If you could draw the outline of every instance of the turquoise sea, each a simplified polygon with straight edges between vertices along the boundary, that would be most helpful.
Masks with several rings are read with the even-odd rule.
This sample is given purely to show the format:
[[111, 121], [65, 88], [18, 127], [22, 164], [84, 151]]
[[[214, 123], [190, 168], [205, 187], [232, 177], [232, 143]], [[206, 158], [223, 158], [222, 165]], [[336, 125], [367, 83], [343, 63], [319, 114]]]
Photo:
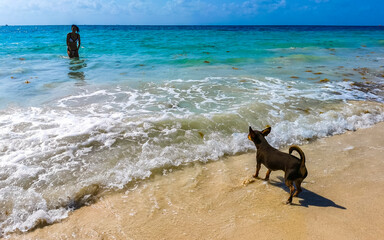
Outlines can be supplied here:
[[311, 140], [370, 126], [384, 120], [384, 27], [300, 26], [79, 26], [82, 44], [79, 59], [68, 59], [66, 52], [66, 36], [71, 26], [0, 26], [0, 237], [12, 232], [27, 231], [42, 224], [55, 222], [67, 217], [68, 212], [81, 205], [89, 203], [93, 196], [105, 190], [116, 191], [159, 172], [196, 161], [220, 161], [221, 157], [256, 150], [247, 137], [248, 125], [260, 130], [267, 125], [273, 126], [268, 141], [276, 147], [305, 143]]

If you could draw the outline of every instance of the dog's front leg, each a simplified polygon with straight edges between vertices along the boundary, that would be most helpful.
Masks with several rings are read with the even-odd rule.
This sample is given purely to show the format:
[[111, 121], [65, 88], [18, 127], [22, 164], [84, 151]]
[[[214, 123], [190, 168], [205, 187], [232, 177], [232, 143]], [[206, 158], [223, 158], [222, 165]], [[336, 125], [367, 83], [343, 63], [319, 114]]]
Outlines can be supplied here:
[[255, 178], [258, 178], [258, 176], [261, 166], [261, 164], [257, 163], [256, 169], [256, 173], [252, 176]]

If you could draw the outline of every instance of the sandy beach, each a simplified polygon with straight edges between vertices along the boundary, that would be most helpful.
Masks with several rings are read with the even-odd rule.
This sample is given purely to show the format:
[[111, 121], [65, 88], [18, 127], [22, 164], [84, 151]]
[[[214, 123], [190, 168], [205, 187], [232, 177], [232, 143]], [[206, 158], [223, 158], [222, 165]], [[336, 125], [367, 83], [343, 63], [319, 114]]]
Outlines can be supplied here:
[[[59, 223], [39, 228], [26, 234], [13, 234], [10, 239], [378, 239], [384, 235], [384, 187], [384, 123], [379, 123], [373, 127], [317, 140], [305, 145], [301, 146], [307, 157], [306, 163], [309, 173], [303, 184], [304, 190], [298, 198], [294, 198], [292, 206], [283, 204], [288, 196], [288, 190], [282, 182], [283, 172], [272, 172], [269, 182], [259, 179], [245, 186], [243, 181], [251, 178], [255, 170], [255, 152], [227, 157], [219, 161], [206, 163], [195, 163], [191, 165], [165, 170], [156, 174], [149, 179], [118, 193], [106, 194], [95, 203], [72, 212], [68, 218]], [[260, 175], [264, 176], [266, 170], [263, 166]]]
[[[117, 25], [106, 22], [76, 22], [82, 40], [78, 58], [69, 58], [65, 39], [69, 32], [75, 41], [70, 20], [56, 25], [48, 18], [40, 24], [29, 21], [19, 25], [0, 26], [0, 34], [3, 38], [0, 61], [0, 238], [35, 239], [272, 239], [378, 238], [383, 224], [380, 208], [382, 197], [382, 146], [383, 124], [373, 125], [384, 121], [384, 43], [382, 26], [364, 26], [354, 17], [355, 24], [311, 24], [306, 20], [300, 25], [260, 25], [258, 20], [239, 25], [231, 19], [230, 24], [184, 25], [180, 22], [166, 26], [157, 21], [148, 25], [122, 24]], [[248, 127], [261, 128], [272, 125], [272, 132], [267, 137], [270, 144], [286, 152], [290, 144], [301, 145], [306, 155], [309, 174], [304, 183], [305, 191], [288, 206], [283, 203], [288, 199], [287, 187], [281, 181], [284, 172], [274, 172], [268, 182], [259, 179], [243, 186], [255, 172], [255, 147], [247, 137]], [[362, 130], [339, 136], [329, 137], [358, 129]], [[269, 1], [255, 1], [255, 6]], [[261, 168], [261, 178], [267, 169]]]

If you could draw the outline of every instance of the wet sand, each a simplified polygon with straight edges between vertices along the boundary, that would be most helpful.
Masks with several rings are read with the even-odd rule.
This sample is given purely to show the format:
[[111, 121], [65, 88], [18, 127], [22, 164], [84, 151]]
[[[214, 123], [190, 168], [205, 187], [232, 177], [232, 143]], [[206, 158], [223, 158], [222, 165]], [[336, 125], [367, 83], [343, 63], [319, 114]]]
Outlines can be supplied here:
[[[302, 185], [304, 190], [299, 197], [293, 199], [293, 205], [284, 205], [285, 201], [288, 197], [288, 190], [282, 182], [283, 172], [272, 172], [269, 182], [259, 179], [245, 186], [241, 183], [245, 180], [250, 179], [255, 170], [255, 153], [251, 153], [228, 157], [216, 162], [198, 163], [176, 169], [167, 170], [122, 192], [105, 195], [95, 203], [76, 210], [64, 221], [23, 234], [12, 235], [12, 239], [188, 239], [377, 239], [384, 237], [384, 123], [380, 123], [370, 128], [318, 140], [301, 147], [306, 155], [309, 174]], [[263, 178], [266, 170], [263, 166], [260, 174]]]

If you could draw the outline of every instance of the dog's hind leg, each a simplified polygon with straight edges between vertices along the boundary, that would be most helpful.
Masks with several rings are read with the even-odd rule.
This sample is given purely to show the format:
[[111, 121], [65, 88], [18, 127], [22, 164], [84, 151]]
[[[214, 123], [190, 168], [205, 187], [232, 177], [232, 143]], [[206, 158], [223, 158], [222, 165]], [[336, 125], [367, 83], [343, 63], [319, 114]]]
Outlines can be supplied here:
[[302, 192], [301, 184], [303, 180], [304, 179], [300, 178], [296, 180], [295, 179], [295, 184], [297, 189], [293, 196], [295, 197], [298, 196], [299, 193]]
[[286, 180], [285, 182], [286, 186], [288, 186], [290, 190], [290, 195], [287, 201], [286, 200], [286, 204], [290, 204], [292, 202], [293, 194], [295, 189], [293, 185], [293, 182], [290, 180]]
[[261, 164], [257, 163], [256, 169], [256, 173], [252, 176], [255, 178], [257, 178], [261, 167]]
[[271, 171], [269, 168], [267, 172], [264, 180], [268, 181], [269, 179], [269, 178]]

